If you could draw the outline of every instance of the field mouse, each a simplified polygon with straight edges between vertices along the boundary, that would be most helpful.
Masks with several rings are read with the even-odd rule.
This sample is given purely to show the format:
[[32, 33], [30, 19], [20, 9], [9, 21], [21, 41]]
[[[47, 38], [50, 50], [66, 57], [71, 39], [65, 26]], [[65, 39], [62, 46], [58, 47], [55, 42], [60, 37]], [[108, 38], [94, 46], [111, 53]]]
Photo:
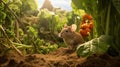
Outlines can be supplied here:
[[84, 41], [80, 33], [75, 32], [77, 28], [76, 24], [72, 24], [71, 26], [68, 26], [66, 23], [63, 28], [59, 34], [58, 36], [62, 38], [63, 38], [64, 41], [67, 45], [68, 49], [73, 50], [75, 50], [79, 44], [85, 43], [84, 42]]

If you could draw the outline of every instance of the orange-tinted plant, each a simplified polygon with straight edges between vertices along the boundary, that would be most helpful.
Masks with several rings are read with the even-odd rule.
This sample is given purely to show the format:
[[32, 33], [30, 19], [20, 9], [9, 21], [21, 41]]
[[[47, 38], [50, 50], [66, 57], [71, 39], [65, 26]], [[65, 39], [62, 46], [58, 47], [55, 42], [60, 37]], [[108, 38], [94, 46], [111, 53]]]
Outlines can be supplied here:
[[91, 15], [87, 14], [83, 15], [83, 16], [80, 26], [80, 34], [84, 37], [85, 37], [89, 36], [92, 30], [94, 25], [93, 24], [93, 20]]

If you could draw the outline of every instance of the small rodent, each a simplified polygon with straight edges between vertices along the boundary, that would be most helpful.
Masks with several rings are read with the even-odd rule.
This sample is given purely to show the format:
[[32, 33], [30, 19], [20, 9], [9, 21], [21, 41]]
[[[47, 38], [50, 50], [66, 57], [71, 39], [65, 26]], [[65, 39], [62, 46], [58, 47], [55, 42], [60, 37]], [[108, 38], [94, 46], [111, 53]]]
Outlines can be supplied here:
[[68, 26], [66, 23], [63, 28], [59, 34], [59, 37], [63, 38], [64, 42], [66, 43], [68, 48], [72, 50], [75, 50], [79, 44], [85, 43], [84, 42], [84, 41], [80, 33], [75, 32], [77, 28], [76, 24], [72, 24], [71, 26]]

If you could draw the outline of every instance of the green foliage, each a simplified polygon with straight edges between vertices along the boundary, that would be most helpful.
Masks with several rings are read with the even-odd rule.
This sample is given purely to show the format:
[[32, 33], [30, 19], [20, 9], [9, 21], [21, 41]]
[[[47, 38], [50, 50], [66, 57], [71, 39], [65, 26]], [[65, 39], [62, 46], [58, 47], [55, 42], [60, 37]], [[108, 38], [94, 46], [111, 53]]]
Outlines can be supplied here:
[[19, 8], [22, 4], [21, 0], [12, 0], [6, 3], [9, 7], [11, 9], [16, 13], [20, 13], [20, 9]]
[[24, 35], [24, 31], [20, 28], [19, 27], [19, 32], [20, 36], [23, 36]]
[[1, 23], [3, 19], [4, 20], [6, 18], [6, 14], [4, 12], [0, 11], [0, 21]]
[[119, 13], [120, 15], [120, 6], [119, 8], [120, 4], [120, 1], [118, 0], [112, 0], [112, 2], [115, 8]]
[[22, 4], [20, 7], [19, 7], [22, 14], [29, 15], [33, 14], [37, 9], [37, 2], [36, 4], [35, 0], [21, 0]]
[[[119, 36], [120, 36], [119, 32], [120, 28], [119, 21], [120, 23], [120, 18], [119, 20], [120, 16], [118, 4], [120, 3], [120, 1], [112, 0], [107, 1], [109, 0], [104, 1], [102, 0], [103, 1], [98, 0], [98, 9], [99, 7], [98, 12], [98, 16], [99, 14], [97, 22], [100, 22], [95, 24], [97, 24], [97, 30], [100, 29], [101, 29], [101, 31], [97, 31], [98, 33], [98, 35], [105, 33], [106, 34], [113, 36], [114, 41], [113, 39], [113, 41], [114, 45], [111, 45], [112, 49], [116, 50], [119, 54], [120, 56], [120, 49], [119, 51], [120, 48], [119, 43], [120, 45], [120, 41], [118, 40], [120, 40]], [[105, 29], [107, 30], [104, 30]]]
[[7, 28], [6, 32], [9, 36], [10, 37], [15, 37], [15, 33], [12, 31], [8, 29]]
[[80, 24], [82, 17], [86, 12], [84, 10], [80, 9], [75, 11], [69, 12], [67, 17], [68, 19], [68, 23], [66, 24], [70, 25], [75, 24], [77, 25], [77, 30], [75, 31], [79, 31], [80, 29]]
[[112, 40], [110, 36], [105, 35], [101, 35], [99, 38], [95, 38], [90, 41], [87, 42], [78, 46], [77, 51], [77, 55], [79, 56], [86, 57], [90, 56], [94, 54], [99, 55], [106, 53], [108, 49], [110, 46], [111, 44], [112, 46]]
[[[61, 29], [63, 25], [67, 22], [67, 18], [63, 16], [61, 17], [62, 14], [60, 12], [58, 13], [51, 12], [46, 9], [44, 9], [40, 11], [38, 15], [39, 19], [40, 27], [44, 27], [47, 31], [55, 31], [53, 30], [57, 31], [59, 29], [60, 32], [60, 27]], [[63, 21], [60, 21], [61, 20]], [[54, 28], [51, 28], [52, 27]]]
[[58, 32], [60, 32], [64, 24], [67, 23], [67, 18], [64, 16], [59, 12], [55, 13], [56, 12], [51, 12], [46, 9], [44, 9], [40, 11], [38, 15], [39, 18], [38, 23], [39, 21], [38, 28], [39, 34], [41, 38], [45, 38], [45, 39], [57, 41], [58, 39]]
[[55, 44], [48, 43], [50, 42], [45, 42], [45, 40], [39, 38], [38, 33], [38, 31], [36, 30], [37, 29], [31, 26], [27, 26], [27, 33], [25, 34], [22, 29], [19, 29], [19, 32], [21, 36], [20, 39], [22, 41], [23, 45], [21, 44], [16, 44], [15, 42], [16, 47], [20, 49], [24, 50], [24, 53], [41, 53], [45, 54], [51, 52], [49, 51], [53, 51], [57, 49], [58, 47], [58, 45], [54, 43]]
[[[4, 26], [8, 35], [9, 35], [9, 37], [14, 37], [15, 36], [15, 33], [14, 33], [14, 22], [15, 22], [14, 16], [12, 14], [9, 9], [13, 10], [14, 11], [14, 13], [19, 13], [20, 11], [19, 7], [21, 5], [20, 0], [11, 0], [9, 1], [9, 0], [4, 0], [4, 1], [2, 0], [3, 2], [0, 3], [0, 24]], [[5, 3], [4, 5], [3, 2]], [[7, 4], [5, 5], [5, 4]], [[6, 5], [8, 5], [6, 6]], [[8, 7], [7, 7], [8, 6]]]
[[16, 43], [13, 44], [15, 44], [17, 48], [24, 50], [24, 53], [27, 53], [25, 54], [30, 53], [40, 53], [45, 54], [55, 50], [59, 47], [58, 46], [57, 44], [51, 44], [48, 42], [47, 44], [44, 40], [37, 38], [38, 39], [34, 40], [34, 44], [36, 45], [32, 46], [34, 45], [28, 45]]
[[97, 2], [97, 0], [72, 0], [72, 3], [71, 4], [74, 12], [75, 10], [75, 12], [78, 11], [80, 9], [82, 9], [86, 11], [84, 12], [94, 15], [92, 14], [96, 14]]
[[120, 1], [116, 0], [72, 0], [72, 7], [74, 12], [76, 12], [80, 9], [86, 10], [84, 11], [92, 15], [94, 19], [95, 20], [94, 25], [93, 33], [94, 37], [98, 37], [105, 34], [112, 36], [114, 40], [112, 41], [114, 44], [115, 45], [111, 45], [112, 49], [116, 50], [119, 54], [120, 56], [120, 45], [119, 47], [120, 42], [119, 39], [120, 41], [119, 35], [120, 35], [119, 33], [120, 27], [119, 23], [120, 21], [119, 17], [120, 19], [120, 9], [119, 4], [120, 6]]
[[27, 32], [32, 36], [29, 37], [37, 37], [38, 32], [32, 27], [30, 26], [26, 27], [28, 28]]
[[[54, 42], [46, 41], [40, 38], [41, 34], [40, 36], [38, 35], [39, 31], [40, 28], [40, 31], [42, 26], [41, 26], [38, 24], [26, 22], [27, 23], [22, 22], [25, 20], [21, 20], [23, 21], [17, 25], [17, 23], [16, 19], [9, 9], [10, 8], [14, 13], [20, 17], [29, 16], [33, 15], [36, 16], [38, 12], [36, 9], [37, 9], [37, 5], [35, 4], [35, 0], [4, 0], [4, 1], [8, 7], [8, 8], [2, 3], [0, 3], [0, 24], [4, 27], [5, 31], [10, 39], [17, 48], [22, 50], [24, 54], [29, 53], [43, 53], [45, 54], [55, 50], [58, 48], [58, 44], [57, 44], [53, 41]], [[58, 24], [57, 22], [61, 20], [60, 17], [62, 16], [55, 14], [51, 13], [53, 12], [46, 11], [46, 13], [45, 13], [41, 11], [40, 16], [41, 14], [40, 20], [43, 20], [44, 22], [44, 19], [48, 21], [46, 22], [49, 22], [47, 26], [48, 26], [48, 32], [51, 32], [50, 37], [55, 40], [57, 36], [57, 35], [56, 31], [58, 30], [60, 31], [62, 27], [63, 24], [62, 25], [58, 25], [62, 23], [66, 23], [66, 21], [64, 21]], [[5, 39], [5, 43], [4, 41], [1, 47], [0, 45], [0, 53], [1, 51], [3, 46], [7, 47], [7, 49], [5, 48], [7, 50], [12, 48], [10, 47], [8, 42]], [[4, 37], [3, 33], [0, 30], [0, 37]], [[31, 21], [32, 19], [31, 19], [31, 18], [27, 20]], [[25, 24], [23, 28], [22, 25], [22, 24]], [[66, 17], [65, 20], [67, 20]], [[45, 31], [43, 30], [42, 30], [43, 32]], [[47, 34], [44, 35], [47, 36]], [[64, 17], [63, 18], [64, 20]], [[33, 19], [34, 20], [34, 17]], [[28, 25], [29, 24], [31, 25]], [[19, 29], [16, 29], [17, 28]]]
[[[0, 4], [0, 24], [5, 24], [5, 22], [10, 20], [11, 19], [12, 19], [12, 15], [11, 17], [10, 14], [6, 8], [5, 10], [5, 5], [1, 3]], [[9, 20], [6, 20], [7, 19]], [[12, 21], [10, 21], [10, 22], [11, 22]]]
[[57, 44], [53, 44], [53, 45], [49, 43], [44, 44], [47, 46], [43, 46], [39, 47], [41, 48], [41, 51], [40, 52], [44, 54], [49, 53], [51, 51], [53, 51], [57, 49], [58, 47], [58, 45]]

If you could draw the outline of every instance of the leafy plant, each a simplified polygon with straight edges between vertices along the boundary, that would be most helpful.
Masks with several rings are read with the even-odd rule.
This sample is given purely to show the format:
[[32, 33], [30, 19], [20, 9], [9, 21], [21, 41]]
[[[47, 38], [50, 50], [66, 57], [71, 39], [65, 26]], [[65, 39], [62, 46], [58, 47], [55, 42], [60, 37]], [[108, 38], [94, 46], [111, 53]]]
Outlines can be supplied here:
[[22, 4], [19, 8], [20, 8], [20, 11], [23, 16], [26, 15], [30, 16], [32, 13], [33, 15], [36, 10], [37, 12], [37, 4], [35, 0], [20, 0]]
[[119, 44], [120, 44], [119, 40], [120, 40], [119, 36], [119, 32], [120, 28], [119, 23], [120, 20], [118, 19], [120, 18], [119, 7], [118, 8], [120, 1], [116, 0], [88, 0], [90, 1], [86, 0], [87, 1], [81, 0], [72, 0], [72, 5], [73, 9], [75, 12], [79, 10], [80, 9], [86, 10], [85, 11], [93, 16], [95, 21], [94, 26], [95, 26], [94, 29], [94, 34], [93, 32], [94, 38], [95, 38], [105, 34], [113, 37], [112, 43], [113, 41], [114, 45], [112, 44], [110, 44], [110, 46], [113, 50], [117, 51], [117, 54], [118, 52], [120, 56], [120, 52], [119, 48], [120, 48]]
[[39, 18], [38, 23], [38, 30], [39, 32], [38, 33], [40, 37], [41, 38], [54, 41], [54, 42], [58, 42], [56, 41], [60, 38], [58, 38], [58, 34], [61, 30], [64, 24], [67, 23], [67, 18], [64, 16], [63, 16], [61, 12], [51, 12], [46, 9], [44, 9], [40, 11], [38, 15]]
[[101, 35], [99, 38], [95, 38], [85, 43], [78, 46], [77, 52], [78, 56], [86, 57], [90, 56], [94, 54], [99, 55], [106, 53], [106, 52], [112, 43], [110, 42], [112, 42], [112, 38], [109, 36], [105, 35]]
[[[35, 13], [32, 13], [32, 11], [35, 11], [36, 7], [37, 9], [35, 2], [32, 2], [35, 0], [31, 0], [28, 2], [29, 1], [19, 0], [12, 0], [10, 1], [6, 0], [2, 1], [2, 0], [0, 2], [0, 9], [1, 7], [0, 14], [0, 19], [1, 17], [0, 21], [1, 27], [2, 25], [4, 30], [5, 28], [5, 33], [7, 33], [6, 35], [7, 37], [8, 35], [7, 40], [11, 42], [10, 43], [5, 40], [7, 39], [1, 41], [5, 41], [4, 42], [0, 43], [3, 45], [1, 46], [0, 46], [0, 53], [2, 49], [1, 49], [3, 46], [8, 48], [6, 48], [6, 50], [11, 49], [12, 49], [10, 45], [9, 47], [9, 43], [11, 45], [12, 43], [13, 48], [21, 54], [21, 52], [17, 49], [19, 49], [25, 53], [49, 53], [49, 52], [54, 50], [58, 48], [58, 45], [54, 43], [47, 42], [47, 44], [45, 40], [41, 39], [40, 38], [38, 35], [38, 31], [37, 26], [38, 24], [29, 25], [27, 21], [26, 23], [23, 22], [24, 20], [21, 21], [19, 17], [28, 16]], [[47, 17], [51, 19], [50, 22], [52, 21], [57, 22], [55, 21], [59, 21], [59, 17], [57, 15], [53, 16], [50, 14], [51, 17]], [[4, 33], [0, 31], [0, 37], [4, 37]], [[50, 30], [52, 31], [56, 30], [55, 26]], [[36, 12], [35, 16], [37, 14]], [[27, 5], [25, 6], [22, 5]], [[53, 19], [50, 18], [52, 17]], [[52, 27], [51, 25], [50, 27]], [[27, 8], [29, 9], [26, 9]], [[20, 16], [21, 15], [23, 16]]]

